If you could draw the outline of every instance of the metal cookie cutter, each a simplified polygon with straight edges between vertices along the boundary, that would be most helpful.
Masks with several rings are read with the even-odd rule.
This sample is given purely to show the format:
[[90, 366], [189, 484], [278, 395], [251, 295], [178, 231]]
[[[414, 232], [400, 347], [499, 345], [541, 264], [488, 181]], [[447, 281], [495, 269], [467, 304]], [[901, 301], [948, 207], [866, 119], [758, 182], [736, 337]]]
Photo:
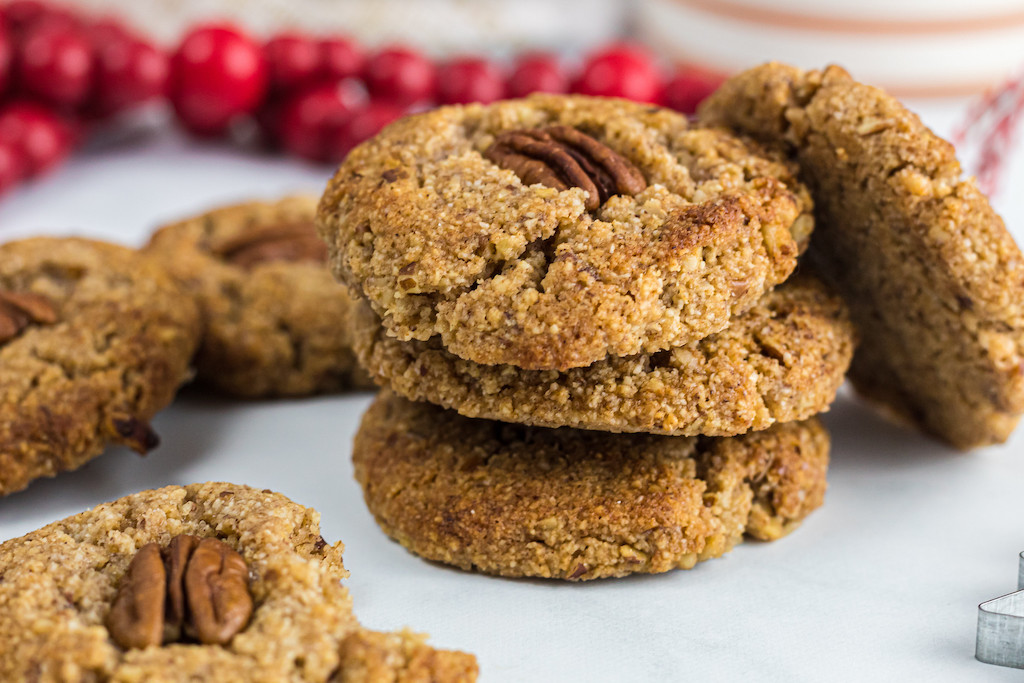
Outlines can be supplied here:
[[976, 647], [976, 659], [983, 662], [1007, 667], [1024, 668], [1024, 551], [1019, 555], [1018, 580], [1018, 591], [979, 604]]

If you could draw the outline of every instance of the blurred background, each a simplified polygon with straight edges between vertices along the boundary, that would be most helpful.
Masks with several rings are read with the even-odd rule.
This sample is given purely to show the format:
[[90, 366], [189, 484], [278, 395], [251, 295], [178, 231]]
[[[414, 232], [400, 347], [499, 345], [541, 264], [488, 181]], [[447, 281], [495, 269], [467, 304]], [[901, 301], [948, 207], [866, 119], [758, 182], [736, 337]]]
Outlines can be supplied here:
[[954, 96], [977, 92], [1006, 78], [1024, 63], [1024, 3], [1020, 0], [135, 0], [76, 0], [74, 4], [98, 13], [113, 12], [170, 45], [196, 20], [232, 17], [264, 36], [288, 27], [322, 32], [341, 29], [371, 46], [394, 42], [413, 44], [436, 56], [456, 52], [480, 52], [496, 55], [533, 48], [579, 54], [623, 35], [649, 45], [666, 59], [729, 73], [772, 58], [806, 67], [821, 66], [823, 56], [850, 69], [859, 79], [885, 87], [902, 96]]
[[293, 0], [0, 0], [0, 195], [61, 166], [75, 150], [97, 153], [138, 133], [140, 120], [152, 131], [184, 133], [196, 143], [252, 153], [277, 153], [321, 165], [321, 174], [394, 119], [438, 105], [491, 101], [543, 91], [619, 97], [665, 106], [688, 114], [729, 75], [771, 59], [811, 69], [839, 63], [860, 81], [883, 87], [904, 101], [940, 135], [956, 142], [965, 167], [992, 196], [1011, 182], [1024, 109], [1024, 0]]

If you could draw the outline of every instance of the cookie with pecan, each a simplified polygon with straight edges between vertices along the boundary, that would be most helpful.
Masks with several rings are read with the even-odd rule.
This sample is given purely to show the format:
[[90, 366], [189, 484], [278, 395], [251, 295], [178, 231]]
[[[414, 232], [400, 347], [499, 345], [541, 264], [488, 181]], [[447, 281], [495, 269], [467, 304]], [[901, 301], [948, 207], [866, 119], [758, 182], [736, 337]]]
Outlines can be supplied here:
[[272, 492], [220, 482], [144, 491], [94, 508], [0, 545], [0, 643], [5, 654], [0, 659], [0, 680], [122, 681], [361, 681], [428, 680], [449, 683], [475, 681], [477, 668], [473, 655], [433, 649], [412, 633], [377, 633], [363, 629], [353, 614], [350, 595], [342, 582], [348, 575], [342, 563], [342, 543], [328, 544], [320, 535], [318, 513]]
[[576, 96], [542, 95], [484, 106], [447, 107], [399, 121], [351, 153], [328, 186], [318, 210], [318, 227], [329, 246], [334, 274], [368, 299], [390, 335], [401, 341], [438, 339], [451, 354], [481, 364], [502, 364], [530, 370], [568, 370], [613, 356], [652, 353], [699, 340], [720, 330], [791, 273], [812, 228], [810, 199], [790, 164], [722, 130], [689, 128], [685, 117], [671, 111], [624, 101]]
[[963, 179], [953, 146], [929, 131], [913, 113], [883, 91], [857, 82], [839, 67], [807, 72], [773, 62], [741, 74], [726, 82], [702, 107], [701, 117], [710, 123], [728, 125], [781, 147], [799, 163], [801, 175], [814, 194], [819, 225], [809, 253], [848, 301], [863, 340], [850, 370], [853, 383], [862, 394], [961, 449], [1005, 441], [1024, 411], [1024, 256], [972, 178]]
[[36, 238], [0, 245], [0, 496], [25, 488], [31, 480], [72, 470], [101, 453], [108, 444], [124, 444], [143, 454], [155, 447], [159, 441], [148, 421], [171, 401], [177, 389], [190, 375], [189, 364], [200, 335], [197, 307], [160, 265], [128, 248], [82, 239]]
[[582, 580], [691, 568], [698, 562], [723, 555], [746, 535], [770, 541], [787, 534], [824, 501], [830, 438], [816, 419], [779, 425], [768, 430], [730, 438], [693, 438], [630, 434], [613, 435], [570, 429], [548, 429], [466, 418], [429, 404], [412, 402], [382, 391], [363, 419], [353, 450], [356, 477], [363, 488], [367, 505], [385, 532], [411, 551], [425, 558], [491, 574]]
[[349, 347], [348, 335], [351, 301], [344, 287], [337, 285], [324, 265], [328, 251], [313, 227], [316, 202], [310, 197], [290, 197], [272, 203], [251, 202], [218, 209], [159, 229], [145, 250], [159, 259], [197, 297], [206, 327], [196, 360], [197, 378], [228, 393], [244, 397], [293, 396], [373, 386], [357, 365]]
[[359, 305], [354, 328], [354, 348], [361, 361], [380, 382], [407, 398], [432, 402], [469, 416], [547, 427], [569, 427], [616, 432], [645, 432], [658, 434], [727, 436], [767, 428], [776, 423], [805, 419], [829, 408], [852, 357], [855, 338], [845, 305], [816, 279], [801, 274], [762, 298], [754, 307], [733, 319], [729, 327], [702, 340], [657, 353], [605, 359], [586, 367], [563, 371], [530, 371], [510, 366], [482, 365], [456, 357], [435, 340], [402, 342], [392, 338], [366, 302]]

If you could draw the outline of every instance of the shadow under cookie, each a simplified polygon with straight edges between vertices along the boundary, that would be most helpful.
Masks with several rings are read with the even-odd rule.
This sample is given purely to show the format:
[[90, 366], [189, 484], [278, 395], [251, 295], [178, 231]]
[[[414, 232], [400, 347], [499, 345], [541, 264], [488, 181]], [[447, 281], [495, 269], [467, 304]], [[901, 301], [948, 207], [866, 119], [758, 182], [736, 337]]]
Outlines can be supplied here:
[[844, 304], [813, 277], [797, 276], [761, 299], [754, 307], [734, 319], [728, 328], [703, 340], [663, 352], [605, 359], [586, 367], [564, 371], [530, 371], [503, 365], [483, 365], [464, 360], [446, 351], [437, 340], [402, 342], [390, 336], [368, 305], [361, 301], [354, 316], [353, 346], [362, 364], [382, 383], [408, 399], [429, 401], [465, 415], [545, 427], [567, 427], [615, 432], [641, 432], [677, 435], [731, 436], [813, 416], [829, 408], [853, 354], [854, 333]]
[[368, 506], [384, 531], [411, 551], [430, 560], [509, 577], [535, 577], [583, 580], [686, 568], [728, 552], [745, 535], [773, 541], [790, 531], [823, 502], [830, 438], [816, 419], [778, 425], [769, 430], [730, 438], [690, 438], [634, 434], [618, 435], [562, 428], [555, 430], [466, 418], [430, 404], [413, 403], [384, 390], [366, 413], [354, 443], [353, 462]]

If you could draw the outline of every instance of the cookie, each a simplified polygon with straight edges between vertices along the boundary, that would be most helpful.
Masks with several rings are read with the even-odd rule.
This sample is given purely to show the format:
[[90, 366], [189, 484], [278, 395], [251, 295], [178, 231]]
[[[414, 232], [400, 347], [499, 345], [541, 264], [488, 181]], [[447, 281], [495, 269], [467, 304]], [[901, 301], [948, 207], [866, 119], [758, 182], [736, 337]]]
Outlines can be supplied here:
[[201, 335], [196, 307], [160, 265], [127, 248], [83, 239], [36, 238], [0, 245], [0, 489], [0, 496], [25, 488], [31, 480], [75, 469], [102, 452], [108, 444], [124, 444], [143, 454], [159, 444], [148, 420], [171, 401], [177, 389], [190, 376], [189, 363]]
[[804, 419], [827, 409], [843, 379], [853, 351], [854, 335], [844, 304], [810, 276], [800, 275], [772, 292], [719, 333], [672, 350], [600, 361], [588, 367], [566, 371], [528, 371], [510, 366], [481, 365], [458, 358], [433, 341], [401, 342], [389, 336], [378, 318], [365, 302], [357, 309], [353, 346], [362, 363], [379, 381], [407, 398], [432, 402], [469, 416], [548, 427], [569, 427], [617, 432], [726, 436], [767, 428], [775, 423]]
[[439, 339], [451, 354], [477, 363], [508, 365], [531, 370], [565, 370], [614, 356], [652, 353], [700, 339], [719, 330], [791, 273], [812, 228], [809, 194], [793, 177], [794, 167], [720, 130], [690, 129], [684, 116], [663, 109], [619, 100], [555, 95], [541, 95], [493, 104], [447, 107], [396, 122], [349, 155], [323, 194], [317, 224], [331, 251], [331, 266], [337, 276], [370, 301], [390, 334], [401, 341]]
[[413, 402], [383, 391], [365, 414], [352, 451], [356, 477], [363, 488], [367, 505], [384, 531], [408, 549], [424, 558], [491, 574], [581, 580], [691, 568], [698, 562], [725, 554], [746, 535], [770, 541], [790, 532], [823, 501], [829, 446], [828, 435], [816, 419], [778, 425], [769, 430], [731, 438], [696, 438], [630, 434], [611, 435], [572, 429], [545, 429], [468, 418], [429, 404]]
[[851, 379], [860, 392], [962, 450], [1006, 440], [1024, 410], [1024, 260], [1014, 240], [972, 179], [964, 179], [952, 146], [929, 131], [917, 117], [883, 91], [857, 82], [839, 67], [808, 72], [772, 62], [728, 80], [700, 109], [704, 121], [726, 125], [784, 147], [799, 163], [802, 177], [814, 193], [818, 226], [809, 253], [848, 301], [862, 341], [851, 367]]
[[326, 248], [313, 227], [316, 203], [311, 197], [291, 197], [272, 203], [253, 202], [222, 208], [159, 229], [145, 250], [160, 259], [197, 299], [205, 321], [205, 333], [195, 361], [198, 379], [232, 395], [245, 397], [294, 396], [373, 386], [357, 366], [347, 340], [352, 302], [345, 289], [337, 284], [325, 267]]
[[341, 581], [349, 575], [342, 565], [342, 543], [330, 545], [319, 534], [319, 513], [271, 492], [218, 482], [140, 492], [94, 508], [0, 545], [0, 638], [5, 654], [0, 660], [0, 680], [120, 681], [387, 681], [402, 680], [475, 681], [476, 663], [472, 655], [434, 650], [412, 633], [383, 634], [364, 631], [352, 613], [351, 598]]

